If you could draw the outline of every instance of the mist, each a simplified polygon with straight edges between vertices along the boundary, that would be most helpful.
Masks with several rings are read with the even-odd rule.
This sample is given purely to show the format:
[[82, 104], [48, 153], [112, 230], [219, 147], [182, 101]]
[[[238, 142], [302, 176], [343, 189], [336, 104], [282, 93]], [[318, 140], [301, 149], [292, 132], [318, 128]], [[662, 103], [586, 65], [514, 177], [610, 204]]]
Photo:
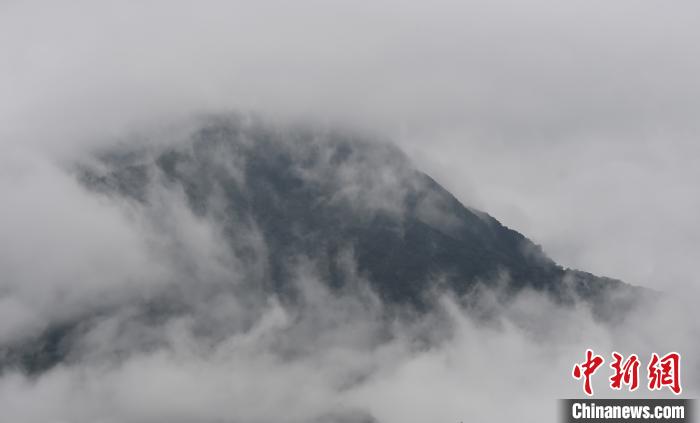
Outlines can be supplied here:
[[[554, 421], [557, 398], [582, 396], [581, 385], [569, 375], [588, 347], [609, 359], [611, 350], [639, 354], [643, 363], [652, 351], [683, 353], [683, 396], [697, 396], [699, 378], [696, 252], [700, 241], [697, 143], [700, 96], [699, 6], [691, 1], [662, 5], [647, 1], [555, 3], [550, 1], [440, 2], [422, 5], [397, 2], [279, 2], [3, 2], [0, 6], [0, 192], [0, 345], [32, 339], [56, 321], [88, 319], [67, 361], [38, 376], [7, 369], [0, 377], [0, 408], [8, 420], [25, 422], [420, 421]], [[290, 265], [300, 300], [295, 305], [250, 287], [267, 275], [266, 244], [253, 223], [238, 238], [251, 254], [241, 255], [223, 240], [219, 214], [196, 215], [180, 190], [162, 184], [146, 191], [148, 207], [117, 196], [95, 195], [80, 182], [75, 165], [92, 161], [96, 153], [127, 144], [149, 149], [178, 144], [200, 116], [235, 112], [281, 122], [309, 122], [316, 128], [350, 128], [401, 148], [416, 167], [428, 173], [468, 206], [481, 209], [534, 240], [557, 262], [663, 292], [663, 299], [635, 311], [614, 325], [598, 321], [585, 306], [563, 306], [531, 290], [504, 304], [490, 288], [465, 299], [437, 291], [432, 314], [419, 316], [408, 310], [387, 310], [357, 270], [350, 250], [342, 267], [353, 289], [339, 294], [325, 288], [313, 257], [297, 257]], [[404, 175], [387, 172], [377, 184], [366, 178], [368, 167], [347, 168], [338, 183], [340, 201], [394, 211]], [[152, 301], [178, 305], [172, 318], [152, 322], [144, 305]], [[594, 383], [598, 397], [615, 396], [600, 373]], [[387, 169], [379, 158], [369, 168]]]

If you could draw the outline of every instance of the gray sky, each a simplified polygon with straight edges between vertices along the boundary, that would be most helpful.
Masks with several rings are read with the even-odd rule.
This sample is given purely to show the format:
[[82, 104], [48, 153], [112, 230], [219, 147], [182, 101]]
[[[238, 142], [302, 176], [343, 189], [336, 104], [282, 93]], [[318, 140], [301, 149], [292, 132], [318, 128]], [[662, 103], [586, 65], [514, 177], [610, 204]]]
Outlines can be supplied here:
[[[404, 2], [394, 1], [92, 1], [0, 1], [0, 257], [0, 342], [33, 332], [69, 314], [111, 304], [131, 304], [182, 281], [182, 268], [193, 268], [193, 280], [214, 282], [239, 278], [238, 262], [227, 255], [216, 228], [193, 216], [176, 192], [159, 193], [150, 214], [88, 195], [59, 164], [146, 127], [167, 126], [192, 113], [237, 110], [359, 128], [395, 141], [424, 169], [468, 205], [482, 209], [534, 240], [562, 264], [661, 289], [682, 289], [684, 299], [632, 317], [626, 326], [610, 329], [593, 321], [586, 310], [560, 308], [529, 292], [503, 310], [499, 328], [479, 326], [443, 297], [443, 320], [421, 322], [419, 327], [397, 325], [391, 342], [372, 344], [382, 324], [374, 305], [330, 296], [311, 271], [300, 270], [299, 281], [312, 309], [304, 319], [271, 300], [249, 312], [237, 297], [222, 296], [212, 303], [203, 300], [192, 315], [169, 320], [157, 328], [139, 326], [126, 306], [85, 334], [86, 361], [57, 368], [34, 381], [14, 372], [0, 377], [0, 410], [22, 422], [91, 422], [111, 416], [106, 422], [220, 421], [233, 415], [248, 421], [308, 421], [327, 410], [347, 415], [368, 412], [382, 421], [512, 420], [514, 416], [545, 422], [556, 412], [553, 398], [581, 395], [580, 384], [566, 376], [586, 347], [644, 354], [677, 350], [684, 353], [687, 395], [697, 396], [698, 377], [697, 276], [700, 156], [700, 3], [693, 1], [597, 0], [575, 1], [512, 0]], [[414, 338], [444, 330], [444, 324], [454, 331], [446, 342], [426, 351], [414, 351]], [[276, 357], [277, 340], [308, 345], [310, 353], [288, 362]], [[197, 324], [210, 324], [228, 335], [210, 349], [197, 338]], [[119, 363], [99, 361], [121, 346], [129, 354]], [[183, 292], [195, 303], [208, 292], [196, 284]], [[250, 329], [237, 331], [230, 323], [251, 320]], [[510, 408], [490, 402], [504, 397], [513, 399]], [[484, 365], [491, 359], [502, 364], [493, 370]], [[144, 339], [165, 345], [154, 350]], [[135, 325], [121, 335], [120, 325]]]
[[5, 150], [28, 146], [58, 157], [74, 153], [78, 147], [117, 137], [139, 125], [157, 123], [195, 112], [233, 109], [307, 118], [368, 128], [400, 143], [418, 163], [467, 203], [483, 209], [542, 244], [549, 253], [564, 264], [654, 287], [670, 287], [695, 281], [694, 264], [700, 232], [695, 216], [700, 204], [697, 136], [700, 106], [700, 6], [694, 1], [462, 1], [429, 2], [367, 1], [145, 2], [3, 2], [0, 6], [0, 132]]

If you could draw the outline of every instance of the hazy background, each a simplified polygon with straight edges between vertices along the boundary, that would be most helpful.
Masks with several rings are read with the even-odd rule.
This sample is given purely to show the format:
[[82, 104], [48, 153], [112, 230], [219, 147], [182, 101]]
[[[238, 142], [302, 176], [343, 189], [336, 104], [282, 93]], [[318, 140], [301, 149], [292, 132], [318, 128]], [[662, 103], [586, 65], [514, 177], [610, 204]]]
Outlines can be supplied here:
[[675, 287], [695, 278], [694, 262], [700, 237], [695, 212], [700, 208], [698, 146], [700, 99], [700, 6], [695, 1], [471, 1], [401, 2], [397, 1], [115, 2], [22, 2], [4, 0], [0, 5], [0, 133], [4, 150], [27, 145], [61, 155], [76, 146], [121, 135], [135, 124], [171, 119], [195, 111], [230, 109], [292, 115], [370, 128], [400, 143], [422, 167], [470, 205], [480, 207], [534, 239], [563, 264], [658, 288]]
[[[317, 319], [348, 317], [349, 326], [330, 327], [356, 336], [318, 341], [319, 351], [291, 364], [267, 355], [269, 338], [282, 337], [295, 321], [274, 303], [263, 307], [252, 330], [211, 351], [199, 351], [187, 322], [171, 322], [163, 333], [170, 348], [136, 356], [118, 365], [91, 364], [57, 369], [35, 382], [15, 373], [0, 379], [0, 407], [19, 421], [94, 421], [96, 415], [107, 421], [215, 420], [237, 413], [250, 422], [282, 417], [304, 422], [321, 412], [370, 413], [382, 421], [466, 420], [470, 417], [503, 420], [528, 413], [535, 421], [555, 415], [554, 397], [580, 395], [580, 384], [567, 378], [570, 367], [588, 345], [605, 351], [626, 346], [624, 353], [678, 350], [686, 355], [686, 393], [697, 390], [697, 277], [700, 156], [700, 4], [693, 1], [435, 1], [429, 2], [361, 1], [36, 2], [0, 0], [0, 260], [4, 277], [0, 290], [0, 340], [10, 339], [76, 310], [143, 297], [177, 273], [145, 221], [86, 194], [63, 168], [65, 163], [147, 126], [166, 126], [192, 114], [233, 110], [359, 128], [396, 142], [425, 170], [467, 205], [480, 208], [534, 240], [561, 264], [680, 294], [686, 299], [613, 334], [598, 326], [581, 310], [561, 311], [536, 296], [514, 304], [500, 330], [477, 327], [443, 300], [455, 334], [444, 346], [417, 354], [411, 348], [413, 328], [399, 328], [395, 341], [375, 348], [365, 344], [374, 329], [373, 312], [333, 302], [318, 293]], [[166, 232], [184, 242], [177, 256], [206, 264], [203, 279], [228, 277], [237, 270], [217, 267], [223, 259], [215, 231], [165, 201]], [[108, 323], [92, 335], [95, 346], [114, 338]], [[482, 363], [495, 359], [502, 364], [489, 382]], [[501, 408], [487, 401], [500, 395], [514, 399], [511, 407]], [[238, 312], [236, 305], [224, 304], [225, 317]], [[531, 321], [538, 337], [517, 325]], [[345, 390], [348, 376], [358, 383]], [[531, 389], [533, 374], [541, 383]], [[403, 400], [406, 409], [392, 407]]]

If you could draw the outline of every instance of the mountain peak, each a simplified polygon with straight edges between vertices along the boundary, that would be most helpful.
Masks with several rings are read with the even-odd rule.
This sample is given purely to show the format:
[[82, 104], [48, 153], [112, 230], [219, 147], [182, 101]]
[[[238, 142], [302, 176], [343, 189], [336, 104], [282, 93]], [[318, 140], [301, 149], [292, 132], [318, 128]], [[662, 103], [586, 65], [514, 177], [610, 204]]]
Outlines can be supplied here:
[[184, 143], [164, 146], [139, 154], [110, 152], [101, 156], [102, 172], [85, 168], [81, 178], [90, 189], [136, 201], [147, 207], [152, 196], [163, 190], [180, 190], [193, 213], [216, 222], [234, 252], [253, 251], [240, 234], [253, 232], [266, 244], [265, 260], [270, 266], [260, 283], [270, 283], [278, 289], [284, 289], [288, 262], [292, 257], [303, 256], [316, 259], [331, 286], [341, 285], [343, 277], [335, 268], [340, 252], [351, 251], [359, 274], [366, 278], [382, 299], [392, 302], [421, 304], [438, 282], [461, 296], [476, 283], [488, 283], [502, 278], [511, 290], [530, 288], [549, 292], [561, 299], [571, 300], [575, 296], [589, 297], [605, 286], [619, 286], [614, 281], [562, 268], [546, 256], [540, 247], [521, 234], [506, 227], [488, 214], [465, 206], [433, 179], [416, 169], [402, 152], [389, 143], [373, 141], [346, 132], [319, 130], [312, 127], [282, 127], [237, 119], [218, 118], [209, 121], [192, 131]]

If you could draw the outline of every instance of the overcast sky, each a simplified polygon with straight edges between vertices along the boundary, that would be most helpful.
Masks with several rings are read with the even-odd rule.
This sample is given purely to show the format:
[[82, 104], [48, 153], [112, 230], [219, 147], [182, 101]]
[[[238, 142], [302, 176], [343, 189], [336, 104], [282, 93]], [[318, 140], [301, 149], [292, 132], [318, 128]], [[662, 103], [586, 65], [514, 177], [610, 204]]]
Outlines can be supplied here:
[[[684, 395], [697, 396], [700, 379], [697, 257], [700, 244], [700, 165], [700, 3], [696, 1], [597, 0], [271, 1], [0, 1], [0, 343], [38, 333], [48, 324], [121, 304], [79, 337], [78, 360], [29, 379], [17, 371], [0, 374], [0, 410], [22, 422], [220, 422], [235, 417], [247, 421], [329, 421], [371, 415], [382, 421], [552, 420], [555, 398], [581, 396], [580, 382], [569, 378], [571, 366], [589, 346], [604, 355], [613, 349], [642, 356], [675, 350], [683, 353]], [[434, 314], [416, 322], [386, 322], [376, 302], [330, 294], [313, 271], [301, 267], [297, 280], [309, 310], [286, 308], [273, 298], [251, 300], [235, 295], [207, 296], [222, 282], [237, 284], [243, 273], [222, 240], [219, 228], [193, 215], [177, 192], [155, 192], [146, 211], [86, 193], [63, 164], [146, 128], [170, 128], [195, 113], [252, 112], [273, 118], [298, 119], [367, 131], [401, 145], [414, 162], [470, 206], [482, 209], [532, 239], [561, 264], [681, 294], [610, 328], [592, 319], [586, 308], [561, 308], [527, 291], [505, 306], [483, 297], [477, 305], [500, 316], [492, 327], [473, 320], [444, 295]], [[138, 304], [174, 287], [194, 310], [153, 324], [139, 321]], [[200, 336], [202, 327], [217, 335], [215, 341]], [[264, 241], [251, 235], [249, 241], [264, 251]], [[306, 354], [284, 358], [295, 347]], [[419, 343], [445, 338], [421, 350]], [[393, 334], [379, 343], [377, 333]]]
[[416, 2], [382, 1], [252, 1], [38, 2], [0, 1], [0, 135], [5, 167], [11, 166], [10, 152], [29, 149], [62, 159], [88, 146], [124, 135], [135, 128], [175, 120], [192, 112], [238, 110], [305, 118], [368, 129], [399, 143], [418, 164], [468, 204], [484, 210], [543, 245], [546, 251], [563, 264], [661, 289], [694, 284], [700, 232], [696, 216], [700, 206], [699, 126], [700, 98], [700, 5], [694, 1], [446, 1]]

